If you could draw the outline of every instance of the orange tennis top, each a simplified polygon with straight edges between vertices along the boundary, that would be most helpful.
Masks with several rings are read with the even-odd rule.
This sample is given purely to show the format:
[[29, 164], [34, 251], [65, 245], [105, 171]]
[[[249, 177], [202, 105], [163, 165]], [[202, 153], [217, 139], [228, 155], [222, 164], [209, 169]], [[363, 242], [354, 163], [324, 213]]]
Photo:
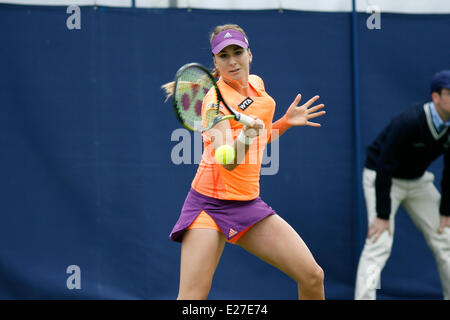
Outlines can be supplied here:
[[[243, 162], [230, 171], [226, 169], [220, 164], [217, 163], [214, 156], [215, 151], [208, 131], [203, 133], [203, 151], [202, 158], [192, 183], [192, 188], [198, 192], [207, 196], [219, 199], [230, 200], [251, 200], [257, 198], [260, 192], [260, 173], [263, 154], [272, 129], [272, 122], [275, 110], [275, 101], [266, 93], [262, 79], [255, 75], [249, 75], [249, 83], [255, 90], [259, 96], [245, 97], [228, 85], [220, 78], [217, 83], [220, 91], [226, 102], [230, 107], [239, 112], [248, 115], [253, 115], [264, 121], [266, 127], [253, 142]], [[207, 110], [214, 108], [217, 100], [215, 90], [211, 89], [205, 97], [202, 106], [202, 116], [203, 126], [206, 126], [206, 114]], [[224, 120], [230, 122], [231, 130], [234, 141], [244, 125], [234, 120]], [[220, 106], [220, 112], [226, 115], [230, 112], [224, 107]]]

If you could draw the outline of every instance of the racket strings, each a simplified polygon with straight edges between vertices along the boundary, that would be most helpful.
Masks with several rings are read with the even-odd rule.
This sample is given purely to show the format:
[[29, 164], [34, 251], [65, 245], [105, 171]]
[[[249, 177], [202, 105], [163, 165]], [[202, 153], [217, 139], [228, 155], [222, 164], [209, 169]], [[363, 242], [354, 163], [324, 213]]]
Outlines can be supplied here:
[[208, 128], [213, 122], [215, 118], [219, 115], [218, 110], [219, 109], [209, 109], [206, 113], [206, 124]]
[[[183, 122], [190, 127], [196, 130], [201, 130], [202, 126], [202, 104], [205, 96], [213, 85], [212, 81], [206, 72], [199, 68], [195, 67], [188, 67], [181, 72], [178, 76], [174, 97], [176, 101], [176, 109]], [[207, 112], [206, 116], [207, 126], [211, 123], [217, 115], [217, 112], [211, 113]]]

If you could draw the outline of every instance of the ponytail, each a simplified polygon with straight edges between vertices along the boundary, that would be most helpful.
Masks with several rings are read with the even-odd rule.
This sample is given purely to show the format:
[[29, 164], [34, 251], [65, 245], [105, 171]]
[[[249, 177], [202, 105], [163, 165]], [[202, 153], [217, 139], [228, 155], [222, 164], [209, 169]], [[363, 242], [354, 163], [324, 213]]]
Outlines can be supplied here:
[[161, 90], [162, 88], [165, 92], [166, 96], [166, 98], [164, 102], [167, 102], [170, 97], [173, 96], [174, 92], [175, 81], [174, 83], [174, 81], [167, 83], [161, 86]]

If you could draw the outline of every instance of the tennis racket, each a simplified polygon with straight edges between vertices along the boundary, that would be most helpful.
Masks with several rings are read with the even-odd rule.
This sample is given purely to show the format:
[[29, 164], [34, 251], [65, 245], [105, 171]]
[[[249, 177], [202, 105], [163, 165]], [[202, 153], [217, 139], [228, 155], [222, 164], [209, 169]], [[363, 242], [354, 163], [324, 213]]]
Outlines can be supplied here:
[[[179, 121], [188, 129], [194, 131], [204, 132], [212, 128], [219, 122], [230, 119], [234, 119], [246, 125], [254, 124], [254, 119], [241, 113], [235, 111], [226, 104], [218, 87], [215, 79], [209, 71], [203, 66], [197, 63], [190, 63], [181, 67], [177, 72], [175, 78], [173, 101], [173, 107]], [[206, 118], [206, 126], [204, 127], [202, 123], [202, 106], [204, 98], [211, 88], [214, 88], [217, 100], [216, 99], [215, 107], [207, 111]], [[221, 103], [231, 114], [225, 115], [219, 113], [219, 107]]]

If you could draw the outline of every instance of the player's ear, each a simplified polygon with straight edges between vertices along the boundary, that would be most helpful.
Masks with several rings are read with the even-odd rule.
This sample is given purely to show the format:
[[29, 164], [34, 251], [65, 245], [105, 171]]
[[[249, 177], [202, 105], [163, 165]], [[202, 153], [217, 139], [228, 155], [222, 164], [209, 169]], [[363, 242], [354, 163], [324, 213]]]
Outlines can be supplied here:
[[249, 60], [250, 63], [252, 63], [252, 58], [253, 58], [250, 48], [246, 49], [248, 50]]
[[216, 69], [217, 69], [216, 58], [214, 54], [213, 55], [213, 62]]

